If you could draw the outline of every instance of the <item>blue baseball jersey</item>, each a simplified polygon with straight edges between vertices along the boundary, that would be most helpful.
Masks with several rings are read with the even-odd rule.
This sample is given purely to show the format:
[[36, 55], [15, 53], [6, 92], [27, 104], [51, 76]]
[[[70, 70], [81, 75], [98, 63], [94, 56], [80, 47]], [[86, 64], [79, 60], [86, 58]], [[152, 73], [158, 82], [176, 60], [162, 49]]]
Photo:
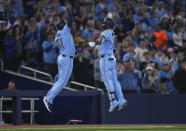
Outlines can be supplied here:
[[98, 53], [99, 56], [113, 54], [114, 44], [113, 46], [114, 40], [114, 35], [115, 37], [113, 30], [104, 30], [101, 34], [100, 36], [102, 40], [101, 44], [99, 48]]
[[64, 30], [58, 30], [55, 38], [55, 41], [58, 47], [59, 51], [60, 54], [64, 54], [68, 56], [74, 56], [75, 54], [75, 48], [74, 41], [72, 35], [70, 31], [70, 29], [67, 24], [66, 24], [63, 29]]

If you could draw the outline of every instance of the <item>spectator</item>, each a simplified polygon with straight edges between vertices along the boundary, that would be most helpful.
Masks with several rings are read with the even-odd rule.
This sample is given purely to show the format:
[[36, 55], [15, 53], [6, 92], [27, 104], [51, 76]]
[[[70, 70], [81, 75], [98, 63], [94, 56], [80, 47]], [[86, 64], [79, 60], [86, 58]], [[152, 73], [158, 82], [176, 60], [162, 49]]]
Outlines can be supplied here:
[[16, 25], [13, 30], [13, 32], [16, 38], [16, 40], [15, 44], [14, 49], [16, 55], [16, 59], [19, 66], [22, 58], [23, 52], [23, 36], [21, 27], [18, 25]]
[[4, 40], [5, 50], [6, 48], [6, 54], [5, 59], [6, 57], [5, 62], [5, 68], [8, 69], [12, 70], [13, 71], [17, 71], [17, 67], [16, 56], [14, 49], [16, 41], [16, 39], [14, 35], [13, 34], [11, 29], [10, 28], [7, 32], [7, 36]]
[[143, 23], [146, 22], [146, 17], [145, 16], [144, 9], [141, 7], [140, 7], [137, 12], [134, 16], [133, 19], [135, 24], [139, 23]]
[[151, 10], [150, 8], [150, 12], [147, 16], [148, 25], [151, 27], [155, 26], [155, 25], [160, 23], [160, 19], [156, 17], [158, 16], [157, 15], [152, 8]]
[[150, 65], [146, 67], [146, 75], [142, 80], [142, 92], [147, 93], [155, 93], [159, 92], [160, 83], [158, 78], [156, 74], [153, 74], [153, 69]]
[[[115, 36], [114, 45], [117, 62], [117, 66], [122, 73], [123, 71], [121, 62], [134, 59], [138, 70], [139, 68], [141, 73], [145, 78], [147, 65], [150, 65], [154, 68], [152, 74], [162, 71], [161, 68], [163, 64], [169, 64], [173, 74], [178, 68], [181, 69], [182, 61], [184, 58], [184, 52], [186, 52], [185, 44], [186, 38], [186, 29], [185, 24], [186, 20], [185, 7], [186, 2], [182, 0], [161, 1], [159, 0], [127, 0], [123, 1], [119, 0], [107, 0], [95, 1], [94, 6], [92, 0], [85, 1], [81, 0], [76, 1], [72, 1], [74, 19], [75, 19], [71, 29], [71, 32], [74, 38], [76, 49], [83, 49], [77, 53], [78, 57], [74, 58], [77, 63], [74, 77], [76, 81], [80, 79], [82, 83], [87, 82], [94, 83], [93, 76], [93, 67], [95, 62], [95, 70], [97, 65], [97, 57], [84, 43], [87, 41], [94, 41], [99, 35], [101, 30], [102, 22], [108, 12], [113, 14], [115, 25]], [[13, 59], [15, 62], [16, 67], [23, 65], [32, 67], [38, 69], [43, 65], [43, 55], [47, 52], [43, 52], [42, 44], [47, 40], [47, 34], [50, 30], [52, 34], [56, 33], [54, 25], [62, 19], [66, 19], [66, 13], [64, 5], [65, 2], [58, 0], [50, 1], [52, 0], [15, 0], [11, 0], [0, 2], [0, 55], [1, 59], [4, 58], [5, 67], [7, 68], [7, 51], [12, 53]], [[15, 37], [15, 44], [11, 47], [4, 44], [5, 37], [10, 38], [6, 33], [13, 29], [13, 37]], [[167, 93], [167, 88], [165, 83], [160, 85], [160, 91]], [[88, 82], [87, 77], [86, 80], [79, 71], [88, 76], [91, 80]], [[101, 79], [97, 72], [96, 78]], [[141, 85], [140, 81], [137, 86]], [[95, 11], [93, 8], [95, 5]]]
[[3, 59], [5, 51], [4, 52], [5, 48], [5, 47], [3, 43], [4, 43], [4, 40], [6, 36], [6, 25], [5, 27], [6, 21], [2, 20], [0, 20], [0, 35], [1, 33], [0, 38], [0, 59]]
[[83, 31], [82, 36], [83, 38], [87, 38], [93, 36], [97, 31], [95, 28], [95, 22], [92, 20], [88, 20], [87, 25], [88, 27]]
[[123, 57], [123, 61], [127, 61], [132, 58], [133, 59], [137, 62], [138, 62], [138, 58], [135, 52], [135, 45], [131, 43], [128, 45], [127, 52]]
[[142, 62], [144, 59], [144, 53], [148, 51], [147, 46], [147, 44], [145, 40], [141, 40], [139, 44], [139, 48], [138, 46], [135, 50], [136, 55], [139, 59], [139, 62]]
[[161, 31], [160, 25], [156, 24], [158, 25], [155, 25], [155, 31], [149, 35], [153, 38], [152, 39], [153, 45], [157, 48], [162, 48], [163, 50], [167, 50], [167, 43], [166, 43], [168, 40], [166, 33], [162, 30]]
[[178, 61], [178, 65], [176, 66], [180, 67], [181, 63], [184, 58], [185, 57], [184, 52], [178, 52], [178, 56], [177, 57]]
[[47, 39], [42, 43], [43, 53], [43, 61], [45, 65], [45, 71], [49, 73], [54, 77], [57, 73], [57, 65], [56, 65], [58, 53], [57, 52], [57, 45], [54, 41], [54, 34], [49, 32], [47, 34]]
[[121, 21], [122, 21], [124, 30], [127, 32], [132, 30], [134, 26], [133, 15], [133, 10], [131, 9], [127, 10], [127, 7], [124, 6], [123, 9], [123, 11], [119, 13]]
[[16, 81], [10, 80], [8, 84], [8, 90], [11, 91], [15, 90], [15, 82]]
[[127, 52], [128, 44], [128, 42], [124, 39], [123, 39], [121, 45], [121, 50], [120, 48], [119, 52], [121, 56], [122, 59], [123, 57]]
[[151, 52], [151, 56], [150, 61], [151, 62], [157, 63], [156, 64], [159, 69], [162, 65], [162, 61], [157, 57], [157, 49], [153, 49]]
[[14, 24], [14, 23], [16, 20], [14, 11], [10, 11], [9, 14], [10, 18], [9, 16], [9, 21], [8, 22], [11, 26], [12, 28]]
[[135, 68], [135, 62], [131, 60], [131, 62], [129, 59], [128, 61], [124, 61], [123, 64], [124, 64], [124, 68], [123, 72], [122, 69], [118, 74], [118, 79], [121, 85], [123, 91], [126, 92], [131, 93], [140, 92], [139, 80], [142, 78], [140, 71]]
[[48, 31], [49, 33], [50, 28], [50, 24], [49, 20], [46, 19], [44, 22], [44, 25], [41, 27], [40, 32], [40, 43], [42, 43], [45, 39], [46, 41], [46, 35]]
[[100, 67], [99, 69], [99, 64], [98, 49], [96, 48], [94, 48], [95, 59], [93, 64], [94, 66], [94, 76], [95, 84], [97, 88], [100, 88], [104, 90], [105, 93], [106, 91], [106, 89], [102, 80], [101, 76]]
[[117, 37], [119, 42], [122, 42], [122, 39], [126, 37], [126, 34], [122, 23], [121, 22], [117, 24], [115, 28], [114, 32]]
[[166, 63], [165, 63], [162, 68], [163, 69], [158, 72], [158, 76], [160, 79], [161, 84], [162, 84], [165, 89], [163, 89], [167, 91], [165, 92], [169, 94], [170, 93], [176, 93], [176, 91], [173, 85], [172, 79], [173, 77], [173, 73], [171, 69], [170, 70], [170, 65], [169, 65]]
[[78, 50], [77, 57], [74, 58], [74, 64], [73, 77], [74, 81], [75, 81], [86, 84], [91, 85], [95, 84], [94, 83], [94, 80], [92, 75], [93, 73], [93, 64], [90, 63], [89, 60], [83, 57], [83, 49], [81, 48], [76, 49]]
[[166, 11], [164, 7], [165, 6], [165, 2], [164, 4], [161, 0], [160, 3], [159, 1], [155, 10], [157, 18], [159, 19], [164, 15], [166, 14]]
[[[3, 110], [8, 111], [12, 111], [13, 107], [12, 109], [13, 105], [13, 101], [17, 100], [16, 99], [15, 97], [10, 97], [13, 99], [11, 100], [7, 100], [3, 102]], [[12, 122], [12, 118], [13, 118], [12, 114], [6, 114], [8, 113], [5, 114], [2, 116], [3, 122], [7, 124], [11, 124]], [[16, 90], [15, 87], [15, 81], [14, 80], [10, 80], [8, 84], [8, 88], [5, 90], [8, 91], [12, 92]]]
[[145, 8], [147, 8], [145, 4], [145, 0], [137, 0], [135, 7], [135, 12], [137, 12], [139, 8], [147, 9]]
[[85, 24], [86, 25], [88, 20], [88, 16], [86, 10], [86, 8], [82, 6], [80, 6], [78, 12], [77, 13], [77, 17], [75, 17], [75, 22], [77, 25], [78, 30], [82, 30], [81, 31], [85, 28]]
[[177, 71], [176, 71], [174, 76], [173, 77], [173, 81], [174, 85], [178, 92], [179, 93], [186, 93], [186, 79], [185, 81], [186, 75], [186, 58], [184, 58], [181, 63], [181, 65]]
[[144, 55], [144, 59], [140, 62], [140, 66], [139, 67], [141, 68], [139, 68], [142, 74], [146, 71], [146, 68], [149, 63], [150, 63], [151, 53], [149, 52], [145, 52]]
[[107, 8], [106, 3], [107, 5], [107, 0], [101, 0], [96, 6], [95, 11], [96, 19], [103, 19], [105, 16], [107, 12]]
[[176, 30], [173, 32], [173, 37], [174, 49], [178, 50], [177, 51], [177, 52], [181, 50], [183, 45], [183, 34], [181, 29], [182, 28], [178, 26], [174, 29]]
[[167, 53], [169, 54], [165, 57], [164, 62], [164, 63], [168, 63], [171, 67], [172, 71], [175, 72], [178, 68], [178, 62], [177, 57], [175, 53], [173, 48], [168, 48]]

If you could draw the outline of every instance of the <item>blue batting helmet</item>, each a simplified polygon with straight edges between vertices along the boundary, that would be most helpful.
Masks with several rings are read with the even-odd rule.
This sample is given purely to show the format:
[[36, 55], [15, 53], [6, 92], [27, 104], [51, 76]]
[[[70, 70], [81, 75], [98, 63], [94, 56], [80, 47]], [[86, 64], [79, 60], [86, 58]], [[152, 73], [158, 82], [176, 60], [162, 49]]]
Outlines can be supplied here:
[[104, 30], [110, 28], [112, 29], [114, 26], [114, 21], [110, 18], [106, 18], [103, 23], [102, 27]]
[[56, 26], [58, 30], [62, 30], [63, 28], [66, 24], [67, 23], [63, 20], [59, 21], [56, 25]]

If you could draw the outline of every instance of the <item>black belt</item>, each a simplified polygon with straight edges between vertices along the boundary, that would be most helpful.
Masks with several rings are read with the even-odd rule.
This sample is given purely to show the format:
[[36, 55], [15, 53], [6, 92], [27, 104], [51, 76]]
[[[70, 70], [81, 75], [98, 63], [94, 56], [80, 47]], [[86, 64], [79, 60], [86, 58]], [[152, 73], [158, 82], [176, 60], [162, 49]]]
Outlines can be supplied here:
[[[114, 60], [114, 58], [110, 58], [107, 60], [111, 61], [109, 60]], [[106, 55], [103, 55], [99, 57], [103, 58], [106, 57], [104, 56]], [[109, 56], [111, 56], [110, 54]]]
[[[102, 58], [103, 58], [106, 56], [104, 55], [99, 56]], [[108, 54], [108, 56], [111, 56], [113, 54]]]
[[[64, 57], [66, 57], [66, 55], [64, 54], [61, 55]], [[68, 56], [71, 58], [73, 58], [73, 56]]]

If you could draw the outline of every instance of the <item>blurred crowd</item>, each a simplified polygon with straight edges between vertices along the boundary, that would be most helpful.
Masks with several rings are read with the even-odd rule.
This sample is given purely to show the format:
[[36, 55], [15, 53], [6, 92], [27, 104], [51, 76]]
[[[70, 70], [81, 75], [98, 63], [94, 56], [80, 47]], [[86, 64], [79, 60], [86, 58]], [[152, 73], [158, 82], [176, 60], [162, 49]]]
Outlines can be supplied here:
[[[185, 11], [186, 5], [186, 0], [98, 0], [71, 0], [74, 21], [71, 30], [76, 46], [76, 55], [74, 59], [74, 67], [71, 79], [83, 83], [95, 86], [104, 89], [104, 85], [101, 78], [99, 67], [99, 58], [97, 52], [99, 47], [90, 48], [87, 43], [98, 38], [101, 32], [101, 24], [103, 20], [108, 13], [112, 13], [114, 17], [115, 28], [114, 31], [115, 32], [114, 51], [117, 61], [117, 75], [123, 91], [131, 93], [135, 92], [172, 94], [173, 93], [186, 93], [186, 15]], [[4, 62], [4, 68], [14, 71], [18, 70], [19, 66], [28, 66], [49, 73], [55, 78], [55, 82], [57, 78], [57, 65], [56, 65], [58, 53], [57, 47], [54, 41], [56, 30], [55, 24], [66, 17], [66, 9], [62, 0], [0, 0], [0, 57]]]

